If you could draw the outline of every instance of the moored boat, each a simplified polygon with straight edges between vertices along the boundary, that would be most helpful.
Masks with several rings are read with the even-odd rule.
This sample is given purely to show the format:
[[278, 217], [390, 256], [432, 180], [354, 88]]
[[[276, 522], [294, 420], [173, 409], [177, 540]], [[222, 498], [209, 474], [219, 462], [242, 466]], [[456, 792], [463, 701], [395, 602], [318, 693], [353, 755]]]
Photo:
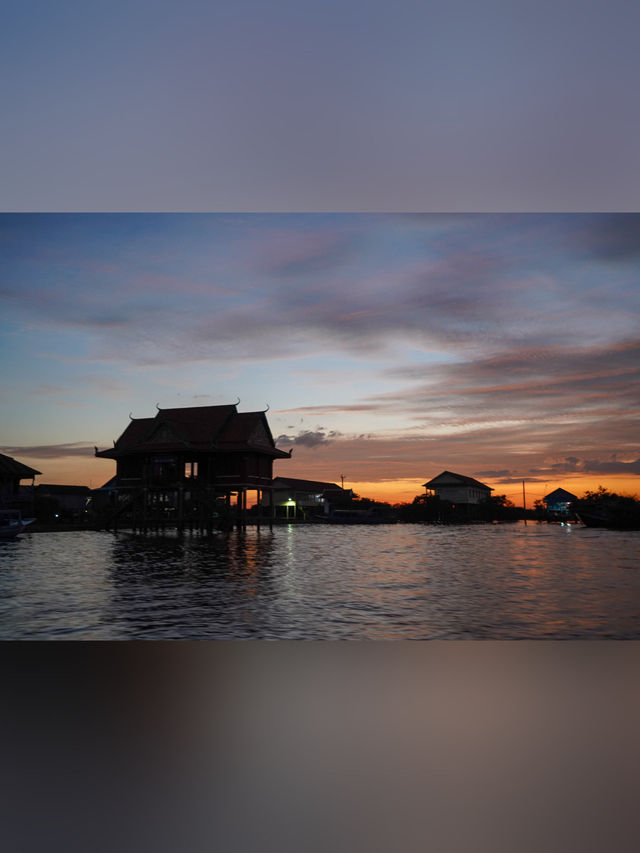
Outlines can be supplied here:
[[23, 532], [27, 526], [36, 520], [33, 518], [22, 519], [22, 511], [15, 509], [0, 510], [0, 540], [6, 540], [13, 539]]

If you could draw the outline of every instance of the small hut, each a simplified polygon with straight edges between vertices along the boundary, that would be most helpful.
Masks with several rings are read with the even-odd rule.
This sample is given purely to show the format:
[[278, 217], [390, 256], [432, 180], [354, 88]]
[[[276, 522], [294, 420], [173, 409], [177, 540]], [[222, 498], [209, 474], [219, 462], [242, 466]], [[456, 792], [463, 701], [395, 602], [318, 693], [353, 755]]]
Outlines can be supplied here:
[[543, 502], [549, 515], [556, 518], [566, 518], [570, 516], [572, 511], [572, 504], [578, 500], [578, 497], [562, 488], [557, 488], [543, 498]]

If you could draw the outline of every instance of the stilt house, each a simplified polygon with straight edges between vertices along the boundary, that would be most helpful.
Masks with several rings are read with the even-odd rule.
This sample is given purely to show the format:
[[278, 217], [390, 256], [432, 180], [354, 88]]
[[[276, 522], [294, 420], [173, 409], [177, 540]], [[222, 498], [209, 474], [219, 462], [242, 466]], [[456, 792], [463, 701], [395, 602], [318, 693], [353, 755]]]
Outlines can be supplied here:
[[548, 513], [553, 517], [565, 518], [569, 516], [571, 512], [571, 506], [578, 500], [577, 496], [562, 488], [557, 488], [542, 499], [546, 507]]
[[199, 407], [159, 409], [153, 418], [132, 419], [111, 449], [94, 451], [97, 457], [115, 460], [117, 464], [116, 481], [118, 496], [118, 513], [128, 514], [134, 525], [143, 529], [168, 522], [180, 528], [185, 526], [212, 527], [212, 517], [230, 514], [232, 504], [237, 517], [242, 518], [246, 512], [247, 492], [254, 491], [260, 507], [263, 493], [272, 490], [272, 468], [274, 459], [289, 458], [291, 454], [276, 448], [264, 411], [239, 413], [235, 404]]
[[431, 493], [443, 500], [449, 501], [458, 504], [477, 504], [489, 500], [494, 489], [470, 477], [449, 471], [445, 471], [423, 485], [427, 493]]

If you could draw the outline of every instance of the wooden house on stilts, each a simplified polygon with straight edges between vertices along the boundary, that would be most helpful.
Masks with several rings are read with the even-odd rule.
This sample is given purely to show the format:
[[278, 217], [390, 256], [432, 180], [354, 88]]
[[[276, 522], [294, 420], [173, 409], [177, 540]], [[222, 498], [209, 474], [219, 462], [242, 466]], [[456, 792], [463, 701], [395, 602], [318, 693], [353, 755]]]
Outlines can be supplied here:
[[[291, 454], [276, 448], [264, 411], [238, 413], [237, 404], [199, 407], [158, 409], [154, 418], [133, 418], [111, 449], [95, 451], [96, 457], [116, 460], [116, 501], [106, 526], [112, 528], [125, 525], [141, 531], [160, 530], [173, 525], [181, 533], [185, 528], [207, 531], [218, 525], [243, 524], [246, 520], [248, 492], [255, 492], [259, 518], [263, 494], [272, 490], [273, 459], [289, 458]], [[269, 507], [274, 506], [270, 493]]]

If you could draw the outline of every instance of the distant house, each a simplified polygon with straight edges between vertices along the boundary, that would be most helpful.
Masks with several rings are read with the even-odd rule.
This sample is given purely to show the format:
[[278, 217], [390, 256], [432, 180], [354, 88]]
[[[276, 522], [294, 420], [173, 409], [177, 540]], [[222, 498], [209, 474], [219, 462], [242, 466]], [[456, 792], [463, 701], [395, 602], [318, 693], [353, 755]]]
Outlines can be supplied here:
[[248, 490], [256, 492], [259, 504], [272, 487], [272, 466], [275, 459], [289, 458], [291, 454], [276, 448], [264, 411], [239, 413], [233, 405], [159, 409], [153, 418], [131, 419], [125, 430], [110, 449], [94, 452], [97, 457], [114, 460], [117, 466], [115, 487], [120, 505], [127, 504], [143, 527], [149, 522], [172, 519], [179, 527], [194, 521], [203, 526], [216, 513], [230, 509], [233, 495], [239, 514], [246, 511]]
[[548, 512], [560, 515], [568, 515], [571, 510], [571, 504], [578, 500], [577, 496], [561, 488], [557, 488], [542, 499]]
[[25, 501], [25, 495], [24, 486], [21, 491], [20, 481], [28, 479], [32, 480], [31, 489], [34, 484], [35, 478], [40, 472], [8, 456], [0, 454], [0, 506], [9, 508], [16, 507]]
[[455, 504], [477, 504], [482, 503], [490, 499], [493, 489], [473, 478], [449, 471], [445, 471], [423, 485], [428, 494], [430, 492], [437, 497]]
[[285, 514], [289, 517], [295, 517], [298, 513], [316, 515], [329, 514], [332, 505], [352, 497], [352, 490], [346, 490], [334, 483], [282, 477], [274, 477], [272, 484], [273, 499], [275, 507], [286, 507]]

